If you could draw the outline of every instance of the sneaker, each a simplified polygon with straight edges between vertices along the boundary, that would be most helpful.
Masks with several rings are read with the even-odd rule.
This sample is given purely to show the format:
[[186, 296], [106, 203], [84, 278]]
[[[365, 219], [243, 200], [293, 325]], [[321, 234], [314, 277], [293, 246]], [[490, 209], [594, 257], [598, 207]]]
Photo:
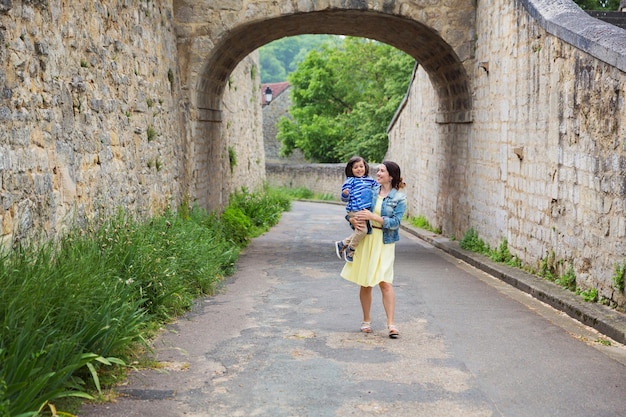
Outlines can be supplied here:
[[339, 259], [342, 259], [342, 254], [346, 248], [346, 244], [345, 246], [342, 241], [338, 241], [336, 242], [335, 243], [335, 248], [336, 254]]
[[355, 251], [356, 250], [350, 247], [347, 247], [344, 251], [344, 257], [345, 261], [350, 263], [353, 262], [353, 258]]

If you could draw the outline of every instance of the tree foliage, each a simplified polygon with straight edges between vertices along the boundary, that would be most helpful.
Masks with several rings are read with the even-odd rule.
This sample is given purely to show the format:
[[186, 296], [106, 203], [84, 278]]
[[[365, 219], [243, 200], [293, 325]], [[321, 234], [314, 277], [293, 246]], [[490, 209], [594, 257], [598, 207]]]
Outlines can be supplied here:
[[408, 87], [415, 62], [412, 57], [388, 45], [367, 39], [346, 37], [340, 44], [326, 44], [319, 49], [311, 50], [290, 76], [292, 106], [289, 112], [291, 117], [284, 117], [279, 121], [277, 138], [282, 142], [281, 154], [288, 157], [295, 148], [300, 149], [307, 160], [318, 162], [342, 162], [357, 154], [372, 162], [380, 162], [386, 153], [388, 142], [386, 130]]
[[581, 9], [586, 10], [600, 10], [617, 11], [619, 6], [620, 0], [573, 0]]
[[339, 40], [339, 37], [331, 35], [299, 35], [301, 36], [286, 37], [265, 45], [259, 49], [259, 54], [261, 73], [261, 83], [267, 83], [287, 81], [287, 76], [297, 68], [298, 63], [302, 61], [308, 52], [328, 42], [334, 42], [334, 39]]

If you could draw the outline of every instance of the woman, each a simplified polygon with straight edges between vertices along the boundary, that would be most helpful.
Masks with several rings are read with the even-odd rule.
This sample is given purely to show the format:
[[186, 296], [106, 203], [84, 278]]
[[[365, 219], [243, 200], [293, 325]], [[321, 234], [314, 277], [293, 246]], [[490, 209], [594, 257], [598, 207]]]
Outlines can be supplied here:
[[363, 313], [363, 320], [361, 326], [361, 331], [367, 333], [372, 332], [370, 312], [372, 301], [372, 291], [374, 286], [378, 285], [381, 289], [383, 305], [385, 310], [389, 337], [394, 338], [399, 337], [399, 331], [394, 322], [395, 306], [395, 295], [392, 283], [394, 274], [393, 270], [395, 255], [395, 242], [399, 240], [399, 229], [401, 220], [406, 210], [406, 195], [398, 190], [405, 187], [400, 168], [395, 162], [385, 161], [379, 165], [376, 176], [378, 185], [373, 188], [372, 195], [372, 203], [369, 210], [360, 210], [350, 221], [353, 226], [358, 229], [366, 229], [366, 221], [370, 221], [372, 228], [371, 232], [364, 238], [354, 256], [353, 262], [345, 264], [341, 274], [343, 278], [360, 285], [360, 300]]

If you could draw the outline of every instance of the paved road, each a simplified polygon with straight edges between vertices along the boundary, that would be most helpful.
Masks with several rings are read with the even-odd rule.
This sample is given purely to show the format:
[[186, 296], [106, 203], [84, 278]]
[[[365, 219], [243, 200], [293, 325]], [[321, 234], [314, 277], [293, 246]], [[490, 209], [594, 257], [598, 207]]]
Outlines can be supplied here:
[[614, 342], [609, 346], [596, 342], [606, 337], [546, 305], [405, 232], [397, 245], [396, 270], [397, 320], [402, 336], [395, 340], [387, 338], [379, 289], [375, 291], [372, 334], [359, 333], [360, 313], [357, 287], [338, 276], [343, 263], [334, 254], [332, 242], [348, 232], [341, 206], [297, 201], [276, 227], [252, 242], [238, 262], [238, 271], [216, 296], [200, 301], [192, 314], [172, 325], [155, 343], [161, 369], [134, 372], [128, 384], [117, 389], [124, 395], [114, 403], [85, 407], [80, 417], [121, 416], [290, 416], [428, 416], [587, 417], [591, 416], [626, 417], [626, 347]]

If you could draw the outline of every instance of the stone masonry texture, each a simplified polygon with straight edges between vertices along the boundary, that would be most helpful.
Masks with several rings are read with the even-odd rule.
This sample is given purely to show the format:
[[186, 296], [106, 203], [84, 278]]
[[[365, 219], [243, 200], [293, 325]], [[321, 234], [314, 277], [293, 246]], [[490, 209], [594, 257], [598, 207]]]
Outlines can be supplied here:
[[494, 249], [506, 240], [510, 251], [536, 271], [544, 264], [561, 274], [571, 270], [576, 274], [577, 287], [596, 288], [600, 296], [624, 306], [624, 293], [616, 289], [612, 281], [616, 265], [623, 265], [626, 258], [626, 140], [624, 99], [626, 75], [614, 57], [626, 53], [624, 42], [599, 54], [613, 63], [604, 62], [591, 55], [598, 44], [582, 50], [571, 43], [585, 43], [585, 38], [572, 36], [567, 42], [547, 32], [538, 20], [552, 18], [545, 26], [561, 33], [558, 16], [564, 13], [575, 16], [575, 27], [586, 28], [592, 38], [591, 27], [626, 38], [626, 32], [590, 18], [568, 2], [495, 1], [477, 9], [475, 58], [465, 64], [472, 78], [473, 120], [470, 125], [439, 124], [434, 117], [438, 99], [426, 72], [420, 68], [416, 73], [406, 105], [390, 131], [390, 147], [387, 157], [398, 161], [406, 172], [411, 214], [425, 216], [446, 235], [460, 238], [471, 227]]

